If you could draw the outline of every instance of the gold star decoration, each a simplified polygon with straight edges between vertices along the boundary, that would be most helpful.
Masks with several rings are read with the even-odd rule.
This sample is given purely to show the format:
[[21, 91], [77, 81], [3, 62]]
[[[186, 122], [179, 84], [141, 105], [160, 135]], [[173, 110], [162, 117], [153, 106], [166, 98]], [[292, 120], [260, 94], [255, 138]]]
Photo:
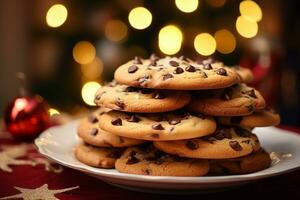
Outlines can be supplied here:
[[11, 167], [9, 166], [14, 165], [28, 165], [35, 166], [39, 164], [43, 164], [45, 167], [45, 171], [50, 171], [56, 173], [61, 173], [63, 170], [62, 166], [58, 165], [54, 166], [54, 163], [49, 160], [45, 158], [39, 157], [37, 157], [38, 155], [34, 157], [29, 157], [29, 159], [27, 160], [18, 158], [23, 157], [26, 155], [27, 151], [34, 148], [35, 147], [31, 144], [21, 144], [17, 145], [1, 146], [2, 151], [0, 151], [0, 170], [2, 170], [6, 172], [11, 172], [13, 171]]
[[10, 199], [22, 198], [24, 200], [60, 200], [53, 195], [65, 192], [79, 188], [79, 186], [62, 189], [52, 190], [48, 189], [48, 185], [46, 184], [45, 184], [40, 187], [35, 189], [29, 189], [25, 188], [15, 187], [14, 188], [21, 192], [21, 193], [14, 195], [0, 198], [1, 200]]

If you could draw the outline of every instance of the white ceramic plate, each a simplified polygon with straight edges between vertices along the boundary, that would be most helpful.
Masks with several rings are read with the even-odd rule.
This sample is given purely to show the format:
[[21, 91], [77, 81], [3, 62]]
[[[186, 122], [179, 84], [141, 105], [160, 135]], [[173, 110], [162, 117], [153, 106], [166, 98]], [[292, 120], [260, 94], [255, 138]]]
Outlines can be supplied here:
[[35, 142], [40, 153], [53, 160], [65, 166], [78, 170], [114, 185], [125, 188], [134, 190], [143, 191], [165, 193], [190, 193], [207, 192], [226, 189], [232, 187], [237, 186], [264, 178], [286, 173], [300, 167], [300, 136], [292, 132], [286, 131], [272, 127], [266, 128], [258, 128], [254, 130], [263, 146], [268, 152], [275, 152], [280, 154], [280, 162], [274, 163], [270, 168], [254, 173], [243, 175], [217, 176], [197, 177], [187, 177], [155, 176], [137, 175], [120, 173], [112, 169], [100, 169], [88, 166], [76, 160], [73, 153], [73, 148], [80, 140], [76, 134], [76, 129], [79, 122], [75, 121], [62, 126], [53, 127], [43, 132]]

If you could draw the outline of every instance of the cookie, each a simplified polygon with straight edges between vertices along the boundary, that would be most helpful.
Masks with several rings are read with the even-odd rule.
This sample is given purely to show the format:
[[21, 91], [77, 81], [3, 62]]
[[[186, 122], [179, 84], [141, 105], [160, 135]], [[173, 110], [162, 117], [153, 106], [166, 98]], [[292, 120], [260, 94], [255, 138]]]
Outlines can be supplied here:
[[270, 109], [266, 109], [262, 110], [256, 111], [250, 115], [244, 116], [224, 117], [219, 117], [218, 120], [219, 124], [228, 125], [234, 125], [249, 128], [259, 127], [274, 126], [278, 125], [280, 122], [280, 115], [272, 110]]
[[232, 69], [236, 70], [236, 71], [239, 75], [241, 79], [241, 82], [246, 83], [251, 83], [253, 81], [254, 77], [254, 76], [251, 70], [247, 68], [236, 65], [237, 66], [232, 66]]
[[145, 88], [137, 88], [119, 84], [114, 82], [102, 87], [98, 90], [95, 96], [95, 105], [106, 107], [115, 110], [120, 110], [128, 112], [149, 113], [161, 112], [165, 112], [175, 110], [183, 107], [190, 102], [190, 96], [188, 92], [174, 91], [156, 90]]
[[200, 91], [193, 96], [191, 104], [188, 107], [189, 111], [198, 112], [208, 115], [213, 116], [239, 116], [248, 115], [252, 113], [256, 110], [264, 109], [265, 105], [265, 100], [259, 92], [253, 88], [249, 87], [244, 84], [236, 84], [236, 85], [223, 89], [214, 90]]
[[198, 137], [208, 135], [214, 132], [216, 128], [216, 123], [213, 118], [207, 116], [201, 115], [192, 115], [186, 112], [181, 112], [179, 111], [166, 113], [146, 114], [130, 113], [126, 113], [118, 111], [111, 111], [104, 114], [100, 117], [100, 128], [107, 131], [121, 136], [138, 139], [155, 141], [172, 140], [186, 139]]
[[120, 136], [110, 133], [99, 128], [99, 116], [100, 118], [99, 112], [95, 112], [88, 117], [82, 120], [81, 121], [78, 127], [77, 133], [80, 138], [85, 142], [92, 145], [100, 147], [122, 147], [131, 146], [143, 143], [145, 141], [141, 140], [133, 139]]
[[261, 149], [261, 150], [240, 158], [229, 159], [217, 160], [210, 160], [210, 174], [219, 175], [241, 174], [244, 174], [256, 172], [267, 168], [271, 166], [271, 160], [269, 155], [265, 150]]
[[221, 62], [205, 61], [198, 63], [189, 59], [173, 57], [168, 57], [160, 58], [154, 55], [153, 55], [148, 59], [142, 59], [138, 57], [119, 67], [115, 72], [114, 76], [116, 81], [123, 84], [135, 87], [139, 87], [160, 89], [181, 90], [196, 90], [209, 89], [224, 88], [240, 82], [240, 77], [235, 70], [225, 66]]
[[154, 142], [154, 146], [164, 152], [184, 157], [196, 158], [211, 159], [218, 159], [235, 158], [247, 155], [259, 149], [260, 145], [257, 137], [248, 130], [237, 127], [234, 128], [230, 127], [220, 127], [214, 134], [204, 137], [187, 140], [169, 141], [160, 141]]
[[96, 147], [86, 144], [82, 143], [75, 147], [75, 157], [81, 162], [87, 165], [100, 168], [114, 168], [116, 159], [120, 157], [122, 153], [121, 149], [114, 148], [110, 148]]
[[153, 148], [147, 148], [129, 147], [116, 162], [115, 166], [118, 171], [123, 173], [136, 174], [158, 176], [202, 176], [208, 173], [209, 169], [209, 165], [207, 160], [196, 159], [182, 158], [166, 154]]

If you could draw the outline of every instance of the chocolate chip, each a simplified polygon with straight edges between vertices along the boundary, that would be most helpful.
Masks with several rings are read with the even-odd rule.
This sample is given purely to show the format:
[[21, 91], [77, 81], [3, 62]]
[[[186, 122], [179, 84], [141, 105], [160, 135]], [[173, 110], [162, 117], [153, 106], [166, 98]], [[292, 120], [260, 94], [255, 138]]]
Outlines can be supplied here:
[[133, 65], [128, 68], [128, 73], [133, 73], [137, 71], [138, 69], [139, 68], [135, 65]]
[[186, 142], [186, 146], [188, 149], [195, 150], [199, 148], [199, 144], [194, 140], [189, 140]]
[[91, 123], [95, 123], [98, 122], [98, 118], [97, 117], [93, 115], [89, 115], [88, 117], [88, 121]]
[[184, 70], [180, 67], [176, 67], [176, 68], [173, 73], [176, 74], [180, 74], [184, 72]]
[[225, 138], [230, 139], [232, 139], [232, 136], [230, 132], [230, 129], [226, 128], [222, 128], [222, 129], [217, 130], [214, 136], [217, 140], [221, 140]]
[[128, 87], [123, 91], [128, 92], [137, 92], [139, 89], [135, 87]]
[[171, 127], [169, 131], [171, 132], [176, 128], [173, 127]]
[[164, 73], [163, 78], [164, 81], [168, 79], [173, 78], [173, 75], [171, 74], [165, 74]]
[[159, 123], [154, 124], [152, 125], [152, 129], [157, 130], [164, 130], [164, 127]]
[[141, 161], [133, 155], [130, 155], [130, 156], [127, 161], [126, 164], [131, 165], [131, 164], [135, 164]]
[[249, 105], [245, 107], [247, 108], [249, 112], [253, 112], [254, 110], [254, 106], [253, 105]]
[[133, 63], [136, 64], [142, 64], [142, 63], [141, 59], [137, 56], [135, 56], [134, 61]]
[[90, 131], [90, 135], [95, 136], [98, 134], [98, 129], [96, 128], [92, 128]]
[[120, 157], [122, 153], [123, 152], [119, 151], [115, 150], [116, 151], [113, 151], [110, 153], [105, 156], [107, 157], [112, 158], [116, 158], [114, 159], [119, 158], [120, 158]]
[[169, 120], [169, 122], [170, 125], [175, 125], [181, 122], [181, 119], [179, 118], [176, 118]]
[[202, 73], [201, 73], [203, 76], [203, 78], [208, 78], [207, 74], [206, 73], [202, 71]]
[[150, 136], [153, 138], [159, 138], [159, 134], [155, 134], [157, 133], [153, 134]]
[[208, 70], [214, 69], [213, 68], [211, 64], [207, 64], [203, 66], [203, 69]]
[[173, 60], [169, 61], [169, 64], [174, 67], [175, 67], [179, 66], [179, 63], [175, 61], [171, 61]]
[[250, 137], [252, 134], [249, 130], [241, 128], [242, 127], [234, 127], [234, 129], [237, 135], [241, 137]]
[[115, 119], [114, 118], [111, 122], [111, 124], [117, 126], [121, 126], [122, 124], [122, 120], [119, 118]]
[[104, 91], [96, 95], [95, 100], [94, 98], [94, 102], [96, 105], [98, 100], [99, 102], [101, 98], [104, 93], [107, 93]]
[[147, 80], [151, 78], [151, 76], [149, 75], [145, 75], [137, 79], [138, 83], [141, 85], [145, 83], [147, 81], [149, 81]]
[[241, 116], [233, 116], [235, 117], [231, 117], [230, 122], [233, 124], [240, 124], [241, 120], [242, 122], [243, 117]]
[[156, 92], [153, 94], [153, 98], [158, 99], [164, 99], [166, 96], [161, 92]]
[[242, 150], [242, 146], [240, 145], [238, 141], [230, 141], [229, 143], [230, 147], [236, 151], [241, 151]]
[[140, 90], [142, 94], [149, 94], [153, 92], [153, 90], [148, 88], [141, 88]]
[[119, 98], [118, 97], [115, 103], [121, 110], [124, 110], [125, 107], [125, 103]]
[[196, 68], [194, 66], [190, 65], [186, 67], [185, 70], [189, 72], [195, 72], [196, 70]]
[[227, 76], [227, 72], [224, 68], [220, 68], [216, 70], [216, 73], [219, 75], [223, 76]]
[[242, 92], [242, 93], [247, 95], [253, 98], [257, 98], [256, 93], [255, 95], [255, 91], [256, 90], [252, 89], [247, 91]]
[[136, 123], [140, 121], [140, 117], [139, 119], [135, 114], [133, 114], [128, 117], [126, 117], [127, 121], [130, 122], [135, 122]]

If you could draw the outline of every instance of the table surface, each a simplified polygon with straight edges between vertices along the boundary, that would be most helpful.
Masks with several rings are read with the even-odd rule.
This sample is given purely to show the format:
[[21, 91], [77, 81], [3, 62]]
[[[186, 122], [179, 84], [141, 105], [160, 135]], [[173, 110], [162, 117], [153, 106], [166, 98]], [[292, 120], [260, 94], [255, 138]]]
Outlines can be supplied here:
[[[21, 189], [17, 190], [16, 187], [31, 189], [37, 189], [47, 183], [49, 190], [63, 189], [78, 186], [79, 187], [72, 190], [55, 194], [55, 198], [62, 200], [69, 200], [86, 199], [90, 200], [103, 199], [137, 199], [141, 200], [166, 199], [177, 199], [196, 198], [215, 199], [240, 197], [248, 199], [263, 195], [269, 198], [274, 197], [283, 197], [287, 199], [300, 199], [300, 170], [295, 171], [287, 174], [262, 180], [230, 190], [222, 192], [208, 194], [188, 195], [190, 196], [178, 195], [165, 195], [141, 193], [122, 189], [112, 186], [92, 177], [88, 176], [81, 172], [66, 168], [65, 167], [61, 173], [55, 173], [51, 171], [46, 171], [44, 165], [40, 164], [35, 166], [27, 165], [21, 165], [11, 166], [13, 172], [6, 172], [1, 169], [1, 149], [0, 152], [0, 198], [19, 194]], [[0, 139], [0, 149], [5, 146], [15, 145], [19, 145], [23, 142], [13, 140], [12, 138], [7, 137], [7, 133], [1, 130]], [[36, 150], [34, 149], [29, 152], [30, 155], [37, 155]], [[300, 133], [300, 130], [292, 128], [293, 131]], [[26, 199], [34, 199], [33, 196], [36, 195], [31, 192], [31, 198]], [[38, 192], [39, 194], [43, 194], [46, 192], [41, 190], [43, 192]], [[29, 158], [27, 154], [23, 159]], [[50, 197], [45, 197], [45, 199], [50, 199]], [[292, 130], [287, 127], [283, 128]], [[26, 200], [25, 196], [22, 197]]]

